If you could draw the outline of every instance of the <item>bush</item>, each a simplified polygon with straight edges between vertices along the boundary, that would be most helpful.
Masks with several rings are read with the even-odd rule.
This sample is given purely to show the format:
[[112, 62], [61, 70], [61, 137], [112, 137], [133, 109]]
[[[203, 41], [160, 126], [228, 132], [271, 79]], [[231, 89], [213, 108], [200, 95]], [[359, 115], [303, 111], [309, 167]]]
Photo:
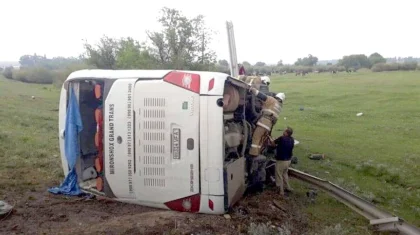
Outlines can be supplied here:
[[53, 84], [58, 87], [61, 87], [64, 82], [72, 72], [85, 69], [94, 69], [97, 67], [84, 64], [72, 64], [74, 65], [70, 65], [63, 69], [57, 70], [52, 71], [53, 80]]
[[83, 64], [73, 64], [61, 69], [53, 70], [49, 70], [43, 67], [23, 68], [19, 70], [13, 70], [12, 78], [18, 81], [29, 83], [48, 84], [53, 84], [60, 87], [70, 74], [75, 71], [85, 69], [92, 69], [96, 67]]
[[418, 66], [417, 62], [406, 62], [404, 63], [380, 63], [376, 64], [372, 67], [372, 71], [375, 72], [392, 71], [396, 71], [403, 70], [401, 71], [417, 70], [415, 69], [419, 67]]
[[3, 76], [8, 79], [13, 79], [13, 67], [9, 66], [11, 67], [6, 67], [3, 72]]
[[418, 63], [416, 62], [406, 62], [402, 64], [400, 64], [400, 70], [408, 71], [412, 70], [416, 70], [416, 69], [418, 65]]
[[48, 84], [52, 84], [53, 82], [53, 76], [52, 72], [44, 68], [40, 67], [35, 67], [37, 68], [30, 68], [13, 71], [13, 79], [23, 82], [31, 83]]

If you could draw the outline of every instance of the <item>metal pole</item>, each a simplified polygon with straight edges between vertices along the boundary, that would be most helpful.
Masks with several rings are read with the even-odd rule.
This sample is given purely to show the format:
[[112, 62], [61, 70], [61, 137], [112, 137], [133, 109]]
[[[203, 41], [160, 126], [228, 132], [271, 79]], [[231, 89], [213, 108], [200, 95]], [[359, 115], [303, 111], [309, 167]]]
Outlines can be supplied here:
[[228, 41], [229, 48], [230, 62], [230, 72], [232, 77], [238, 77], [239, 73], [239, 71], [237, 59], [236, 46], [234, 34], [233, 26], [232, 22], [227, 22], [229, 21], [226, 22]]

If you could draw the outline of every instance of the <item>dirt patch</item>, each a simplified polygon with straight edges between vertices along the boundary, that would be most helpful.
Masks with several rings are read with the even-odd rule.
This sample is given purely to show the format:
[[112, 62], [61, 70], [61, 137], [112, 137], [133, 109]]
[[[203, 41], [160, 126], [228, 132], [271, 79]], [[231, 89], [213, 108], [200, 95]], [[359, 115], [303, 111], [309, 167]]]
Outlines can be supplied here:
[[0, 220], [0, 234], [68, 234], [72, 233], [81, 234], [214, 234], [234, 234], [247, 233], [251, 223], [263, 223], [273, 227], [287, 226], [292, 234], [301, 234], [306, 232], [308, 222], [306, 216], [302, 212], [300, 204], [292, 195], [287, 199], [279, 199], [280, 209], [273, 204], [273, 199], [279, 198], [272, 190], [266, 190], [263, 194], [249, 196], [240, 201], [231, 211], [228, 218], [223, 216], [181, 213], [151, 208], [113, 201], [85, 198], [58, 196], [49, 194], [45, 188], [19, 195], [7, 194], [4, 200], [15, 206], [14, 212], [7, 217]]

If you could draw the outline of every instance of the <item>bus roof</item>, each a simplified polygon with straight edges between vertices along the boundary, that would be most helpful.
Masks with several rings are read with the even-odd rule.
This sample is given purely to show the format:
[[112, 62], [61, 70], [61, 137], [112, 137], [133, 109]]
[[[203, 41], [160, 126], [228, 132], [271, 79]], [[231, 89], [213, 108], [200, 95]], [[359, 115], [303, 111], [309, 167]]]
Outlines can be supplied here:
[[[136, 78], [145, 78], [154, 79], [163, 78], [167, 74], [172, 71], [177, 71], [175, 70], [116, 70], [94, 69], [87, 69], [83, 70], [79, 70], [74, 72], [70, 74], [66, 80], [66, 83], [72, 80], [79, 79], [99, 79], [97, 78], [106, 79], [113, 79]], [[227, 74], [216, 72], [192, 71], [188, 71], [182, 70], [181, 72], [193, 73], [203, 75], [210, 75], [208, 74], [217, 75], [230, 76]]]

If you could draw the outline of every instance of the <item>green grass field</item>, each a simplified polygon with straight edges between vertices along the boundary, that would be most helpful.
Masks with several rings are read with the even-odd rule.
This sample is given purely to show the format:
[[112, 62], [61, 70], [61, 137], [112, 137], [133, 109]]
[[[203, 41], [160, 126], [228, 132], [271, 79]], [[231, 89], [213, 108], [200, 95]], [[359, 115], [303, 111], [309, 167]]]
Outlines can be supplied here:
[[[58, 139], [58, 112], [59, 90], [50, 86], [28, 84], [12, 81], [0, 77], [0, 159], [1, 163], [0, 174], [0, 196], [13, 192], [23, 192], [53, 181], [58, 182], [63, 174], [60, 165]], [[33, 95], [36, 99], [31, 99]]]
[[[286, 120], [280, 119], [276, 128], [283, 128], [288, 125], [294, 128], [295, 138], [301, 142], [296, 148], [295, 154], [300, 160], [296, 168], [336, 183], [420, 227], [420, 120], [419, 116], [420, 112], [420, 72], [367, 73], [333, 75], [329, 74], [318, 75], [314, 74], [304, 78], [292, 75], [272, 78], [272, 91], [285, 91], [286, 95], [283, 116]], [[308, 211], [313, 215], [313, 222], [336, 224], [343, 223], [352, 226], [362, 226], [367, 223], [363, 218], [357, 215], [327, 196], [322, 195], [316, 204], [308, 207]], [[308, 155], [312, 153], [324, 153], [327, 158], [322, 161], [309, 160]], [[363, 112], [363, 116], [357, 117], [358, 112]], [[345, 216], [353, 219], [344, 221]], [[353, 218], [360, 218], [358, 222]]]
[[[296, 168], [327, 179], [342, 186], [375, 203], [381, 207], [420, 227], [420, 118], [420, 106], [416, 104], [420, 99], [420, 72], [361, 73], [351, 74], [312, 74], [306, 77], [296, 77], [292, 74], [283, 76], [272, 77], [273, 84], [270, 90], [286, 92], [286, 100], [282, 116], [275, 128], [275, 134], [279, 134], [281, 129], [289, 125], [295, 129], [295, 138], [301, 142], [296, 148], [295, 155], [299, 157], [299, 163]], [[63, 176], [59, 157], [58, 138], [58, 114], [59, 90], [49, 85], [37, 85], [20, 83], [0, 78], [0, 177], [0, 199], [6, 197], [49, 186], [58, 185]], [[321, 192], [315, 204], [308, 204], [307, 209], [314, 229], [330, 225], [340, 224], [359, 234], [367, 233], [366, 220]], [[311, 153], [324, 153], [327, 158], [321, 161], [311, 161], [307, 156]], [[297, 193], [305, 193], [305, 185], [293, 181], [293, 187], [297, 188]], [[358, 112], [363, 112], [364, 116], [356, 117]]]

